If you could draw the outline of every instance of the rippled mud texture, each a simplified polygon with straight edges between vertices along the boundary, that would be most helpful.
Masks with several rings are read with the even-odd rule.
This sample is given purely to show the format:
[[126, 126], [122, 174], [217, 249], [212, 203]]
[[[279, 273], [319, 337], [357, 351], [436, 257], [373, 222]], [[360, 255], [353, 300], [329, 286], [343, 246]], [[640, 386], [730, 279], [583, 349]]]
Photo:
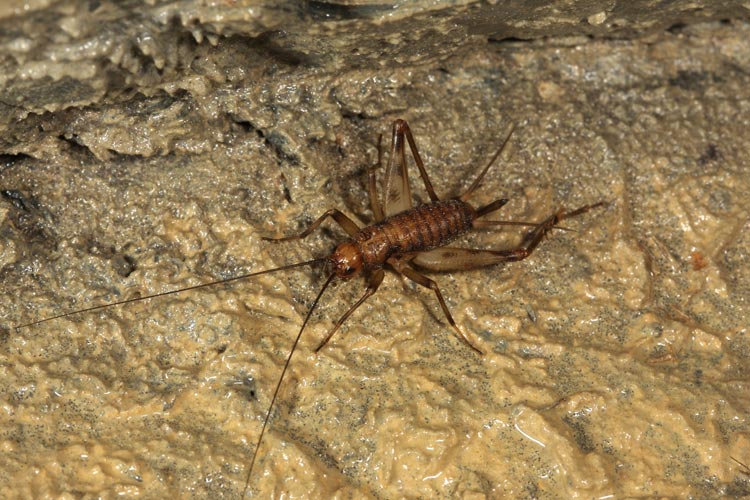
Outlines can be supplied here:
[[[325, 210], [336, 206], [367, 223], [366, 165], [375, 160], [377, 139], [398, 116], [409, 120], [438, 194], [451, 195], [465, 189], [497, 147], [509, 123], [516, 123], [512, 153], [491, 171], [474, 200], [478, 206], [503, 196], [511, 199], [498, 218], [535, 221], [557, 210], [608, 199], [610, 206], [565, 223], [525, 262], [480, 271], [434, 275], [459, 325], [486, 354], [480, 359], [455, 338], [432, 293], [388, 276], [380, 291], [357, 312], [317, 357], [312, 351], [332, 323], [364, 290], [361, 280], [339, 285], [324, 297], [295, 356], [247, 491], [258, 498], [502, 498], [651, 497], [739, 498], [750, 494], [748, 424], [750, 265], [749, 214], [750, 28], [737, 20], [640, 31], [640, 39], [558, 38], [524, 42], [522, 22], [502, 44], [486, 25], [474, 37], [448, 13], [471, 19], [472, 5], [432, 16], [434, 31], [403, 28], [427, 26], [418, 13], [391, 18], [362, 2], [310, 23], [319, 32], [312, 41], [283, 28], [287, 10], [235, 8], [194, 10], [178, 3], [138, 8], [101, 2], [89, 11], [63, 3], [26, 14], [3, 13], [0, 251], [1, 325], [0, 497], [6, 498], [102, 496], [237, 498], [242, 495], [249, 463], [280, 369], [323, 275], [317, 270], [290, 272], [74, 316], [16, 330], [16, 325], [68, 311], [264, 269], [325, 254], [343, 234], [332, 225], [302, 242], [271, 244], [260, 237], [298, 232]], [[508, 247], [518, 242], [522, 228], [479, 233], [462, 244], [478, 247]], [[611, 19], [592, 11], [579, 16], [604, 30]], [[356, 48], [335, 31], [370, 33]], [[413, 173], [414, 194], [427, 198]]]

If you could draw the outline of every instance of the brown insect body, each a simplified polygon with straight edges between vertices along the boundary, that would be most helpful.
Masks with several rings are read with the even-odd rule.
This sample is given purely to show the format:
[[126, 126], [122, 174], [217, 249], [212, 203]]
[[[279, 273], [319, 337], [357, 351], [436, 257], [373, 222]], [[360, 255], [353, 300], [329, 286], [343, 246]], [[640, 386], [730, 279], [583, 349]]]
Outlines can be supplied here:
[[420, 205], [389, 217], [380, 222], [359, 230], [354, 237], [338, 245], [329, 258], [333, 271], [338, 278], [349, 279], [363, 272], [368, 272], [381, 268], [392, 257], [400, 257], [408, 254], [427, 251], [446, 245], [472, 229], [477, 212], [471, 205], [457, 198]]

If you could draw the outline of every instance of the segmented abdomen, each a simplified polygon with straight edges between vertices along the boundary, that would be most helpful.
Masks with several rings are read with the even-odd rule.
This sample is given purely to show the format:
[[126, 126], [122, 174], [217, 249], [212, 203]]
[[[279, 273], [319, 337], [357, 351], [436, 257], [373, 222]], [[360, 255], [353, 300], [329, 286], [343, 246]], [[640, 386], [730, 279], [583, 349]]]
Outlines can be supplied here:
[[372, 268], [382, 266], [388, 258], [394, 255], [428, 250], [445, 245], [470, 230], [476, 214], [471, 206], [457, 199], [452, 199], [419, 206], [391, 216], [381, 222], [363, 229], [353, 238], [360, 246], [366, 267]]

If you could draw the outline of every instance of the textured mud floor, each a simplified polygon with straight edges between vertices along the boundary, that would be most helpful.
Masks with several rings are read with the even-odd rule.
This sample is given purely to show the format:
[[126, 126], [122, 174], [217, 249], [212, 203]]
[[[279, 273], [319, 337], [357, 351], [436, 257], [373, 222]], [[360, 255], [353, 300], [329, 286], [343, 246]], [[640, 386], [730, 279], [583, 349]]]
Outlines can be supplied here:
[[[196, 107], [212, 107], [198, 90], [148, 98], [111, 122], [77, 111], [59, 157], [4, 141], [9, 157], [2, 171], [0, 263], [3, 272], [0, 440], [0, 497], [9, 498], [143, 497], [239, 498], [243, 493], [248, 464], [283, 361], [324, 276], [317, 270], [294, 271], [65, 318], [18, 330], [14, 325], [93, 305], [164, 291], [323, 255], [343, 234], [331, 225], [302, 242], [271, 244], [260, 237], [298, 232], [329, 207], [338, 207], [367, 223], [366, 165], [375, 160], [377, 138], [398, 116], [409, 120], [437, 191], [447, 196], [464, 190], [494, 151], [509, 123], [516, 123], [511, 152], [490, 174], [474, 200], [478, 206], [503, 196], [512, 199], [499, 217], [534, 222], [559, 209], [608, 199], [610, 206], [565, 223], [525, 262], [478, 271], [434, 275], [459, 325], [487, 355], [478, 358], [456, 339], [432, 294], [388, 275], [380, 291], [357, 312], [318, 356], [311, 352], [334, 321], [365, 288], [361, 280], [341, 284], [325, 295], [293, 360], [247, 492], [260, 498], [740, 498], [750, 493], [750, 446], [750, 331], [750, 219], [750, 141], [750, 26], [730, 23], [696, 25], [638, 40], [492, 44], [422, 67], [325, 73], [303, 82], [279, 77], [262, 92], [244, 97], [263, 108], [275, 98], [286, 105], [254, 121], [222, 102], [206, 123], [191, 122]], [[506, 229], [470, 237], [465, 246], [499, 248], [516, 244], [524, 230]], [[149, 117], [152, 127], [135, 141], [141, 116]], [[424, 200], [424, 191], [413, 174], [413, 193]]]

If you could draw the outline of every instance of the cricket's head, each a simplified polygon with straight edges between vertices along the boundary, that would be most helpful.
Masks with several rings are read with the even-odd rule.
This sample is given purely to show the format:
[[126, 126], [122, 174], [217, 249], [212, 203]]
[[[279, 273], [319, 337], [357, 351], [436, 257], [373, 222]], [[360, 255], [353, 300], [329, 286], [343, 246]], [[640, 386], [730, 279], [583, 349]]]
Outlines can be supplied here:
[[328, 259], [333, 272], [337, 278], [345, 280], [355, 277], [363, 271], [363, 258], [361, 250], [358, 244], [350, 239], [337, 246]]

